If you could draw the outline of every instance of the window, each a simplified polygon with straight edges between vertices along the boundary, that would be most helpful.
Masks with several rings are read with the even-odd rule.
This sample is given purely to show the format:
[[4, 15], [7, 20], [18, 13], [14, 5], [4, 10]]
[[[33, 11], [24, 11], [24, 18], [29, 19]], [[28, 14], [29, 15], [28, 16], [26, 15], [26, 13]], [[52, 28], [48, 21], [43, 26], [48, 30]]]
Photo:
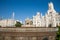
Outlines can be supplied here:
[[52, 27], [52, 24], [49, 24], [49, 27]]
[[48, 37], [44, 37], [43, 40], [48, 40]]
[[50, 13], [52, 13], [51, 11]]
[[29, 23], [26, 24], [29, 25]]

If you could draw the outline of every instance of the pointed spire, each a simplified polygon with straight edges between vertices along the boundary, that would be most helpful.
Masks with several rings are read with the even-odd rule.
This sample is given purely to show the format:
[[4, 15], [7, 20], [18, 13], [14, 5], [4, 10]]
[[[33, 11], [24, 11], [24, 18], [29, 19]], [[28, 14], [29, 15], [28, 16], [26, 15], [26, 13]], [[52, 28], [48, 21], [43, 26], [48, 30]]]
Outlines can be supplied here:
[[40, 15], [40, 12], [37, 12], [37, 15]]
[[42, 14], [41, 12], [41, 16], [42, 18]]
[[48, 5], [50, 10], [55, 8], [54, 7], [54, 6], [52, 2], [51, 1]]
[[15, 15], [13, 11], [12, 18], [13, 20]]

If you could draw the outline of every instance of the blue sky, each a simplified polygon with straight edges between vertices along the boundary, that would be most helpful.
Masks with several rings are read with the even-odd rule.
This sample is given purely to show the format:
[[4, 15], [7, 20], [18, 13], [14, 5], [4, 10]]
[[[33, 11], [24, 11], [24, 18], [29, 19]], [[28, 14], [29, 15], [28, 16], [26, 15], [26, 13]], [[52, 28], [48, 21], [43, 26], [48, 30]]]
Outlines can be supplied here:
[[3, 17], [3, 19], [7, 19], [12, 17], [12, 14], [14, 11], [15, 15], [15, 19], [21, 20], [24, 21], [27, 17], [32, 18], [34, 14], [35, 16], [36, 14], [36, 12], [41, 12], [43, 15], [47, 12], [48, 8], [48, 4], [49, 2], [53, 2], [55, 10], [58, 12], [60, 12], [60, 0], [0, 0], [0, 18]]

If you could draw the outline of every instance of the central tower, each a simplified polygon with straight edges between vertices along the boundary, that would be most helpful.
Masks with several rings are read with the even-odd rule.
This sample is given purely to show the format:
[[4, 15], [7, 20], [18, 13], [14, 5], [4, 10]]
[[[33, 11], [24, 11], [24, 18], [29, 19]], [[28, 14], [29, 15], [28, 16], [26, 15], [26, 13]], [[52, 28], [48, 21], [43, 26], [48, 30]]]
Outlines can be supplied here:
[[47, 5], [49, 6], [49, 10], [53, 10], [54, 8], [54, 6], [52, 2], [51, 2]]

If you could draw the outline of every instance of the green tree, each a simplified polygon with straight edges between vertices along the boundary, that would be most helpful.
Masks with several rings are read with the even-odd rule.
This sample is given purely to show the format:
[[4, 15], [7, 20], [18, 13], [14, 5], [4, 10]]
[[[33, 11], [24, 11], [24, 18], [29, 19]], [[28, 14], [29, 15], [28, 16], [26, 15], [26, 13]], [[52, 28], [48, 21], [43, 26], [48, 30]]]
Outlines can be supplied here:
[[58, 30], [56, 38], [56, 40], [60, 40], [60, 26], [58, 26]]
[[18, 22], [16, 22], [15, 26], [17, 27], [21, 27], [22, 25], [22, 23]]

